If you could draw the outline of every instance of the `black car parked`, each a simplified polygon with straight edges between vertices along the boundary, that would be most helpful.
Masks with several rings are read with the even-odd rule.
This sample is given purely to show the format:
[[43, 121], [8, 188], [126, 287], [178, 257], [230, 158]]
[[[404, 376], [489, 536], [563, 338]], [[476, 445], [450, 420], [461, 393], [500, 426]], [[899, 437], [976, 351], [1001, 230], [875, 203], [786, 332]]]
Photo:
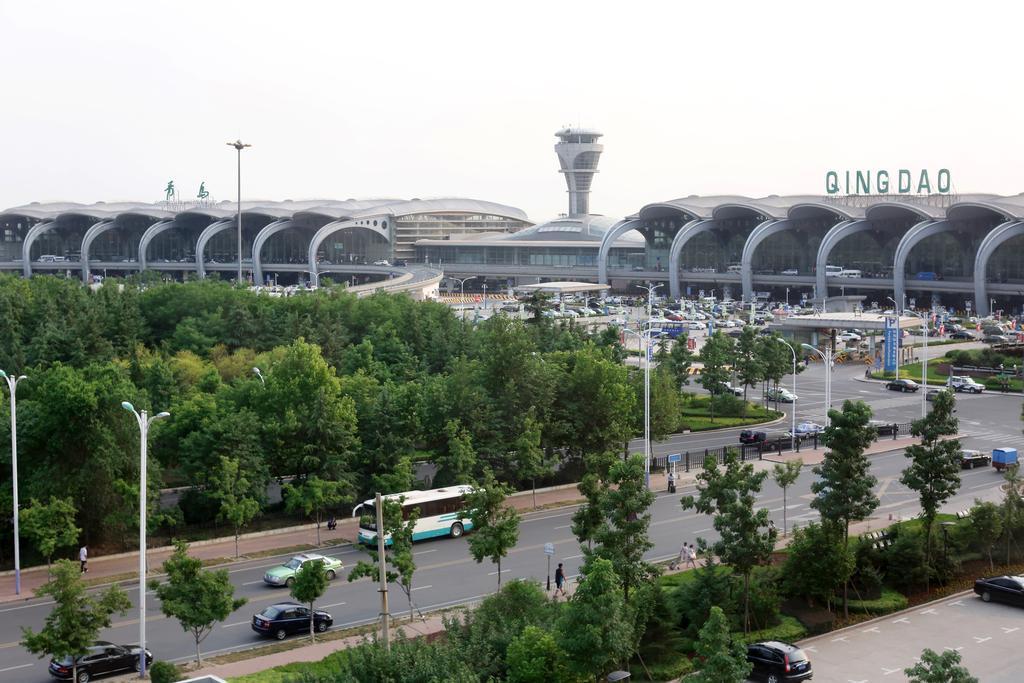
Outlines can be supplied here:
[[[136, 646], [118, 645], [104, 641], [97, 641], [86, 654], [77, 658], [77, 683], [87, 683], [93, 679], [112, 674], [139, 670], [139, 656], [140, 648]], [[73, 664], [71, 656], [52, 660], [49, 666], [49, 674], [59, 680], [73, 681]], [[146, 654], [147, 670], [153, 659], [152, 653], [147, 649]]]
[[743, 444], [753, 444], [763, 442], [767, 440], [767, 433], [763, 431], [749, 430], [742, 430], [739, 435], [739, 441]]
[[961, 331], [956, 331], [949, 335], [950, 339], [965, 340], [975, 340], [975, 335], [968, 331], [964, 330], [959, 330]]
[[[272, 635], [280, 641], [291, 634], [309, 632], [310, 612], [308, 608], [295, 603], [279, 603], [267, 607], [253, 617], [252, 629], [262, 635]], [[334, 623], [331, 615], [324, 611], [317, 610], [314, 615], [314, 627], [317, 632], [324, 632]]]
[[779, 641], [765, 641], [748, 645], [747, 652], [747, 661], [754, 665], [751, 677], [771, 683], [780, 683], [786, 681], [803, 681], [812, 679], [812, 669], [811, 664], [805, 653], [795, 645]]
[[980, 596], [983, 601], [988, 602], [994, 601], [1024, 607], [1024, 577], [1020, 576], [999, 576], [1001, 577], [982, 578], [975, 581], [974, 592]]

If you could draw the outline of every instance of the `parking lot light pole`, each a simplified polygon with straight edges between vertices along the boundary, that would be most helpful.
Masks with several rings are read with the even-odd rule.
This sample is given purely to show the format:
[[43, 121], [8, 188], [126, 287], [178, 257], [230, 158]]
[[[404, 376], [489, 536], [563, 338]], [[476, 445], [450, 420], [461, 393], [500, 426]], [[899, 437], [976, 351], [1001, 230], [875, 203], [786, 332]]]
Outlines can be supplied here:
[[134, 414], [137, 420], [140, 430], [140, 475], [139, 550], [139, 641], [140, 645], [139, 678], [145, 678], [146, 668], [145, 626], [146, 612], [146, 520], [148, 503], [147, 496], [147, 451], [148, 431], [154, 421], [169, 417], [169, 412], [161, 412], [149, 418], [146, 410], [137, 411], [130, 402], [125, 401], [121, 404], [124, 409]]
[[226, 144], [235, 148], [237, 152], [237, 215], [236, 220], [237, 224], [238, 254], [238, 267], [237, 276], [239, 286], [242, 282], [242, 227], [241, 204], [241, 150], [252, 146], [243, 142], [239, 139], [234, 142], [227, 142]]
[[906, 314], [912, 315], [920, 318], [922, 322], [923, 332], [924, 337], [923, 344], [922, 372], [921, 415], [922, 418], [926, 417], [927, 413], [926, 395], [928, 386], [927, 379], [928, 345], [928, 335], [929, 331], [928, 324], [928, 316], [914, 311], [905, 311]]
[[791, 450], [795, 450], [796, 446], [795, 420], [797, 409], [797, 383], [796, 360], [796, 354], [793, 346], [780, 337], [774, 336], [769, 336], [768, 339], [774, 339], [783, 344], [791, 351], [792, 357], [793, 389], [793, 395], [791, 421]]
[[10, 395], [11, 435], [12, 463], [13, 522], [14, 540], [15, 586], [16, 595], [20, 595], [20, 552], [19, 529], [19, 509], [18, 486], [17, 451], [16, 406], [16, 387], [19, 382], [26, 379], [25, 375], [10, 378], [5, 371], [0, 370], [0, 375], [7, 383]]

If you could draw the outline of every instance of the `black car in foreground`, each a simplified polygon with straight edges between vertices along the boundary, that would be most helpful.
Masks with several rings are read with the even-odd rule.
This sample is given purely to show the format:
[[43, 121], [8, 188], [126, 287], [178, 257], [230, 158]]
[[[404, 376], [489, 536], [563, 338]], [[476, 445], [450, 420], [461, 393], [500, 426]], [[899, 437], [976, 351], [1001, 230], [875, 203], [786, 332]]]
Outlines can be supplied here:
[[974, 592], [980, 596], [984, 602], [1002, 602], [1013, 605], [1024, 607], [1024, 576], [998, 576], [1000, 577], [982, 578], [975, 581]]
[[753, 430], [742, 430], [739, 435], [739, 441], [743, 444], [753, 444], [763, 442], [767, 440], [767, 433], [763, 431]]
[[[118, 645], [104, 641], [97, 641], [85, 654], [77, 658], [77, 683], [85, 683], [103, 676], [139, 670], [139, 656], [140, 650], [139, 646]], [[50, 675], [59, 680], [73, 681], [73, 659], [70, 656], [52, 660], [49, 666]], [[146, 654], [147, 670], [153, 659], [152, 653], [147, 649]]]
[[751, 678], [769, 683], [779, 683], [791, 681], [802, 681], [809, 680], [813, 677], [811, 664], [805, 653], [796, 645], [779, 641], [765, 641], [751, 644], [747, 646], [747, 661], [753, 665]]
[[[267, 607], [253, 617], [252, 629], [262, 635], [271, 635], [280, 640], [293, 633], [309, 633], [310, 612], [307, 607], [294, 603], [279, 603]], [[317, 632], [324, 632], [334, 623], [331, 615], [325, 611], [317, 610], [314, 615], [314, 627]]]
[[949, 335], [950, 339], [963, 340], [975, 340], [975, 335], [968, 331], [964, 330], [959, 330], [961, 331], [956, 331]]

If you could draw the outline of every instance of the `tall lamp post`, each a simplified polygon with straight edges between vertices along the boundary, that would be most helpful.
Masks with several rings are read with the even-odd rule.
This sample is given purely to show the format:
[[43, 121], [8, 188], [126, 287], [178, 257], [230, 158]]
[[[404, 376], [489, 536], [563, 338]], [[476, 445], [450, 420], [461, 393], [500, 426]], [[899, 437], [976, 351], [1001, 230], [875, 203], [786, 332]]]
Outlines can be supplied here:
[[238, 248], [238, 263], [237, 280], [240, 286], [242, 282], [242, 228], [241, 205], [241, 150], [252, 146], [243, 142], [239, 139], [234, 142], [225, 143], [235, 148], [237, 152], [237, 215], [236, 220], [237, 226]]
[[793, 391], [793, 401], [791, 419], [791, 450], [795, 450], [796, 435], [795, 430], [796, 421], [795, 420], [797, 408], [797, 383], [796, 360], [796, 355], [795, 350], [792, 345], [787, 342], [780, 337], [774, 336], [769, 336], [768, 339], [774, 339], [781, 343], [791, 351], [792, 357]]
[[644, 363], [644, 452], [645, 486], [650, 489], [651, 444], [650, 431], [650, 366], [652, 329], [648, 323], [647, 328], [639, 332], [624, 327], [622, 332], [632, 334], [638, 337], [638, 340], [643, 341]]
[[12, 467], [13, 516], [14, 540], [15, 584], [16, 595], [20, 595], [20, 556], [19, 523], [18, 473], [17, 462], [16, 399], [16, 387], [19, 382], [26, 379], [25, 375], [10, 378], [5, 371], [0, 370], [0, 377], [6, 381], [10, 394]]
[[148, 503], [147, 496], [147, 446], [149, 429], [154, 421], [169, 417], [169, 412], [161, 412], [149, 418], [146, 410], [136, 411], [132, 403], [126, 401], [121, 404], [123, 408], [130, 412], [136, 417], [140, 430], [140, 469], [139, 566], [139, 641], [140, 645], [139, 678], [145, 678], [146, 660], [145, 634], [146, 602], [146, 519]]
[[255, 376], [257, 376], [261, 382], [265, 387], [265, 379], [259, 367], [253, 367], [252, 370]]
[[478, 276], [471, 276], [469, 277], [460, 279], [460, 278], [451, 277], [450, 279], [454, 281], [459, 283], [460, 289], [460, 303], [462, 307], [462, 319], [465, 320], [465, 311], [464, 290], [464, 286], [465, 282], [469, 281], [476, 278]]
[[829, 427], [830, 419], [828, 414], [831, 407], [831, 383], [832, 365], [835, 355], [830, 342], [828, 346], [828, 352], [827, 354], [812, 345], [804, 343], [801, 347], [815, 353], [823, 360], [825, 367], [825, 425]]
[[928, 382], [927, 377], [928, 349], [928, 337], [929, 331], [928, 316], [914, 311], [903, 311], [906, 314], [921, 318], [924, 338], [923, 345], [922, 375], [921, 408], [921, 417], [924, 418], [927, 414], [927, 408], [926, 399]]

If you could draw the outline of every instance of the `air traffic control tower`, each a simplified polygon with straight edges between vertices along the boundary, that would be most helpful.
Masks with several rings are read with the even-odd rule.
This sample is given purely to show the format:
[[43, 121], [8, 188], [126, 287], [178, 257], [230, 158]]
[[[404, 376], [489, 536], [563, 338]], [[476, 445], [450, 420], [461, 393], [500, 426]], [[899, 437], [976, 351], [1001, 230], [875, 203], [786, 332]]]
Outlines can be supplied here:
[[555, 133], [559, 140], [555, 147], [561, 167], [560, 172], [565, 176], [569, 197], [569, 216], [589, 215], [589, 199], [591, 183], [604, 147], [596, 141], [603, 135], [595, 130], [579, 128], [566, 128]]

